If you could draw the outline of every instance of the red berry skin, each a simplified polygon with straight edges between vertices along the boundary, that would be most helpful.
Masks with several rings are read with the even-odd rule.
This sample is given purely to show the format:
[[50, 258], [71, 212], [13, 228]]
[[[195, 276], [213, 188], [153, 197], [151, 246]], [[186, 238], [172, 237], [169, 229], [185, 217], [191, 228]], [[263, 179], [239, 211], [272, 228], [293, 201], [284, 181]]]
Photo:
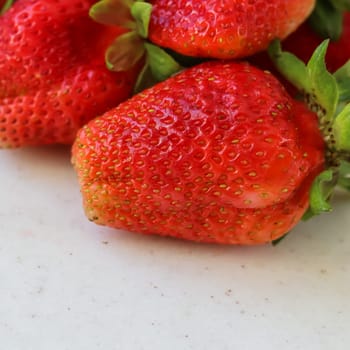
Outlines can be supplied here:
[[276, 38], [284, 39], [300, 25], [309, 15], [315, 6], [315, 0], [276, 0], [269, 2], [262, 0], [244, 0], [240, 1], [224, 0], [219, 1], [213, 0], [200, 1], [196, 0], [152, 0], [153, 8], [149, 28], [149, 37], [151, 41], [160, 46], [169, 48], [183, 55], [227, 59], [250, 56], [255, 53], [266, 49], [271, 41]]
[[89, 8], [96, 1], [90, 0], [18, 0], [12, 6], [0, 19], [0, 147], [15, 147], [58, 143], [71, 144], [75, 137], [77, 130], [89, 120], [113, 107], [130, 96], [135, 79], [135, 72], [115, 73], [108, 71], [105, 65], [104, 54], [106, 48], [117, 35], [121, 34], [122, 30], [116, 27], [108, 27], [95, 23], [88, 15]]
[[278, 238], [295, 226], [309, 205], [308, 195], [311, 182], [324, 166], [324, 144], [318, 128], [317, 117], [302, 104], [293, 100], [273, 76], [246, 63], [225, 63], [217, 61], [204, 63], [186, 70], [163, 82], [135, 96], [87, 124], [79, 132], [73, 147], [72, 161], [77, 172], [82, 194], [85, 211], [89, 219], [99, 224], [141, 233], [169, 236], [200, 242], [235, 244], [262, 244]]

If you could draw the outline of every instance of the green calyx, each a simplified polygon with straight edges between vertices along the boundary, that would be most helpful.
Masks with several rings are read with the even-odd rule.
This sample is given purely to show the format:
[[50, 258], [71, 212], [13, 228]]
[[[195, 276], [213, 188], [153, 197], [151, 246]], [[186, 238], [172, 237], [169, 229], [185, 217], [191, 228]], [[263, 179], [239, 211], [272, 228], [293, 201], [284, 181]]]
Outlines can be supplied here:
[[134, 89], [136, 93], [167, 78], [183, 68], [164, 50], [148, 42], [148, 29], [152, 11], [152, 4], [141, 0], [101, 0], [91, 7], [90, 11], [90, 15], [96, 22], [108, 25], [114, 25], [124, 28], [128, 31], [116, 38], [106, 51], [106, 64], [108, 68], [113, 71], [127, 71], [143, 60], [143, 66]]
[[329, 38], [334, 41], [338, 39], [341, 35], [343, 26], [343, 17], [345, 11], [350, 11], [350, 0], [317, 0], [315, 8], [308, 20], [311, 26], [321, 37], [325, 38]]
[[326, 169], [316, 177], [311, 187], [310, 194], [310, 209], [305, 215], [305, 219], [326, 211], [331, 211], [330, 199], [336, 185], [339, 185], [350, 190], [350, 64], [350, 60], [333, 75], [326, 70], [325, 57], [329, 41], [328, 39], [320, 44], [306, 65], [293, 54], [282, 51], [280, 42], [276, 40], [269, 46], [269, 54], [279, 72], [298, 89], [304, 101], [318, 116], [320, 130], [323, 135], [326, 147], [325, 153]]
[[12, 5], [14, 1], [15, 0], [6, 0], [3, 4], [0, 10], [0, 15], [3, 15]]

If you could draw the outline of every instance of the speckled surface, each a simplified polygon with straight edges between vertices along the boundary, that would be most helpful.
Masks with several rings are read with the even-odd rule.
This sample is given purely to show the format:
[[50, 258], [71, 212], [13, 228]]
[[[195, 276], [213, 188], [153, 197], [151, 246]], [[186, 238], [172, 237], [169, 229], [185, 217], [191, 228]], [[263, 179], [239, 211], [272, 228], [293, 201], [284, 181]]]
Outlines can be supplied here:
[[301, 224], [277, 247], [266, 246], [250, 248], [201, 245], [156, 237], [149, 237], [117, 231], [95, 225], [86, 220], [81, 207], [81, 199], [75, 175], [70, 165], [69, 149], [64, 147], [0, 151], [0, 329], [1, 349], [8, 350], [99, 350], [177, 350], [198, 349], [202, 350], [261, 349], [308, 349], [323, 350], [347, 348], [349, 343], [350, 307], [348, 300], [350, 285], [350, 195], [338, 192], [334, 201], [334, 212]]

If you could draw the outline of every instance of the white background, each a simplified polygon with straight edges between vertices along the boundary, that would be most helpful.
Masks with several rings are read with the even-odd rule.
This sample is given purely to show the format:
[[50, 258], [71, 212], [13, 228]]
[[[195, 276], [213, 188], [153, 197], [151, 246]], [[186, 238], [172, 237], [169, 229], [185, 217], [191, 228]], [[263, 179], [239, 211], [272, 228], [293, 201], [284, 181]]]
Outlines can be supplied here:
[[185, 350], [278, 349], [327, 350], [348, 349], [350, 344], [350, 236], [350, 195], [338, 192], [334, 200], [334, 211], [301, 224], [278, 246], [234, 247], [203, 245], [163, 238], [144, 236], [113, 230], [90, 223], [84, 216], [76, 176], [70, 164], [70, 152], [67, 146], [0, 151], [0, 350]]

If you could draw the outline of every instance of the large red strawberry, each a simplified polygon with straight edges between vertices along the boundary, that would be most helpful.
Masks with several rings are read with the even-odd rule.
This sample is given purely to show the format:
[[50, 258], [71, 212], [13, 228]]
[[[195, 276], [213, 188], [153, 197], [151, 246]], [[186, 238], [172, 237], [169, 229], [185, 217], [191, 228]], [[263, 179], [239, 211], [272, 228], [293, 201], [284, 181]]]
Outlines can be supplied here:
[[[329, 208], [321, 196], [329, 197], [328, 186], [337, 180], [338, 168], [336, 148], [348, 156], [350, 147], [344, 136], [346, 121], [334, 126], [336, 137], [331, 130], [330, 123], [338, 98], [333, 77], [322, 71], [322, 51], [315, 54], [314, 62], [305, 70], [312, 82], [302, 82], [314, 94], [308, 96], [310, 104], [318, 113], [326, 136], [325, 143], [319, 130], [317, 115], [300, 102], [294, 101], [273, 76], [246, 63], [225, 62], [209, 62], [190, 68], [139, 94], [84, 126], [79, 133], [73, 147], [73, 162], [78, 175], [87, 217], [96, 223], [143, 233], [165, 235], [202, 242], [211, 242], [233, 244], [255, 244], [268, 242], [282, 236], [296, 224], [310, 205], [313, 211]], [[321, 81], [332, 89], [326, 97], [323, 89], [318, 86]], [[322, 103], [317, 104], [313, 96], [320, 97]], [[309, 202], [311, 183], [313, 200]], [[278, 61], [283, 54], [277, 51]], [[324, 170], [325, 166], [331, 166], [331, 170]]]
[[[115, 42], [108, 50], [107, 59], [110, 68], [114, 70], [123, 70], [141, 57], [145, 51], [149, 54], [147, 60], [154, 75], [158, 75], [161, 65], [161, 78], [166, 69], [165, 64], [168, 60], [165, 54], [155, 49], [152, 43], [159, 47], [169, 49], [178, 54], [197, 57], [227, 59], [245, 57], [266, 49], [273, 39], [283, 39], [296, 29], [308, 16], [315, 6], [315, 0], [276, 0], [268, 3], [264, 0], [243, 0], [239, 1], [225, 0], [208, 0], [204, 1], [192, 0], [152, 0], [148, 2], [129, 0], [101, 0], [91, 8], [91, 15], [96, 21], [111, 25], [116, 24], [124, 27], [129, 30], [127, 34]], [[171, 60], [169, 70], [171, 74], [177, 68]], [[145, 42], [146, 37], [149, 41]]]
[[68, 144], [73, 142], [77, 129], [97, 115], [102, 113], [129, 97], [135, 80], [134, 71], [119, 73], [109, 71], [105, 66], [104, 55], [106, 48], [114, 38], [123, 32], [120, 28], [104, 26], [93, 21], [89, 16], [89, 8], [96, 2], [92, 0], [17, 0], [12, 6], [0, 19], [0, 147], [14, 147], [58, 143]]

